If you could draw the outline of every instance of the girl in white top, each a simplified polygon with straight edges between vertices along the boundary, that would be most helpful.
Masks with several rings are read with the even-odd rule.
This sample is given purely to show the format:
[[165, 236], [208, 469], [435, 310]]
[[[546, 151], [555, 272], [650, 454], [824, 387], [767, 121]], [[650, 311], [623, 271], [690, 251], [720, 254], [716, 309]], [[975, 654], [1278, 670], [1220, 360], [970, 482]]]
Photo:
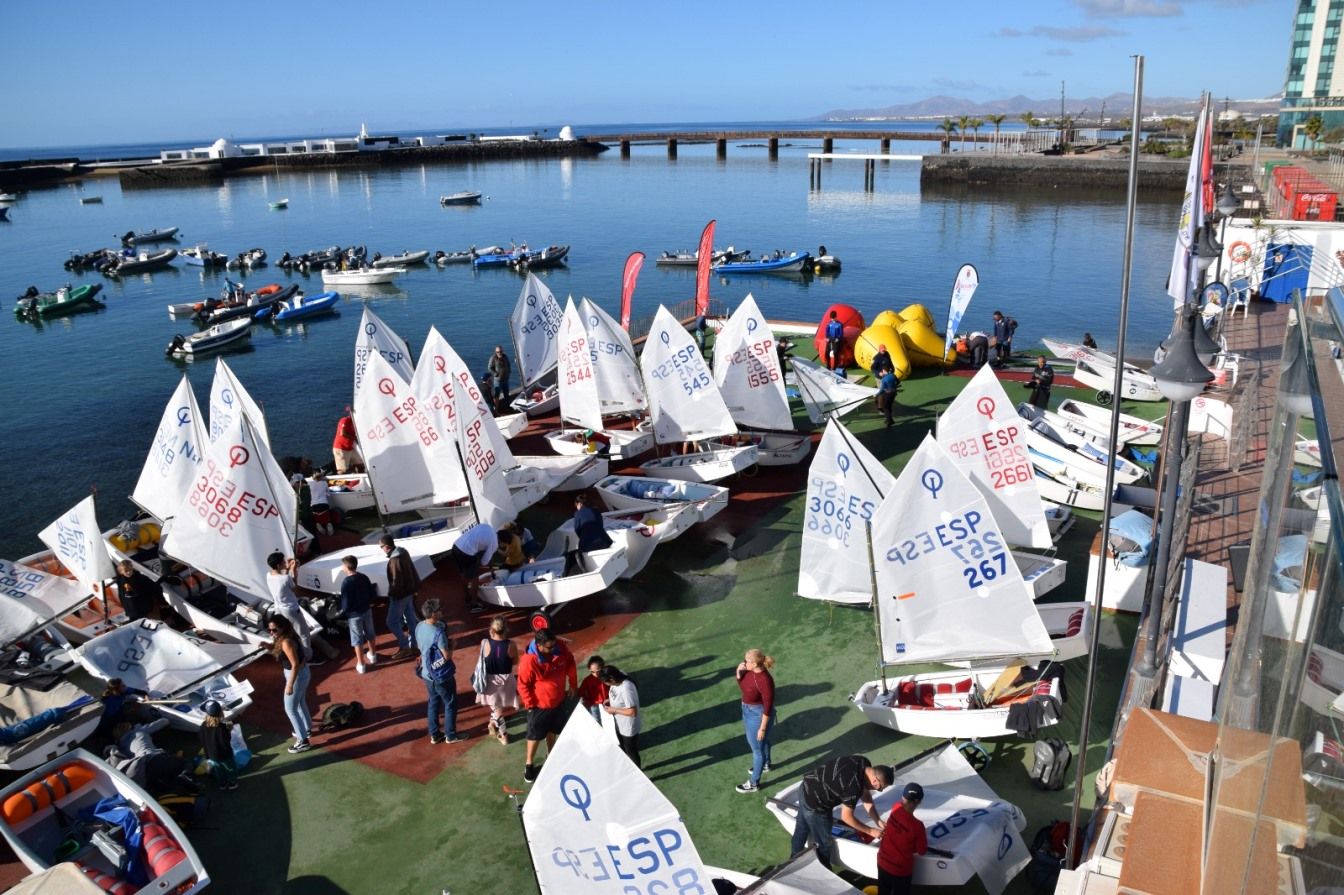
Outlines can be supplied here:
[[618, 742], [622, 750], [637, 767], [642, 767], [638, 744], [638, 735], [642, 726], [639, 697], [634, 682], [614, 665], [606, 665], [600, 673], [600, 679], [609, 687], [607, 704], [602, 709], [612, 715], [616, 725]]

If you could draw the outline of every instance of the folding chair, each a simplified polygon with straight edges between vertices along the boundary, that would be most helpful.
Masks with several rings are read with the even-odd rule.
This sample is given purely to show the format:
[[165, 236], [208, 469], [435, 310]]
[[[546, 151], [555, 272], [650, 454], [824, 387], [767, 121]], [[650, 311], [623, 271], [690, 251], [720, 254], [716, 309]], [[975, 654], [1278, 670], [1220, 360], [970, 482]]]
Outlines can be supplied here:
[[1243, 312], [1243, 320], [1249, 312], [1249, 304], [1251, 289], [1249, 280], [1243, 277], [1231, 280], [1230, 284], [1229, 307], [1228, 306], [1229, 319], [1234, 316], [1237, 309], [1241, 308]]

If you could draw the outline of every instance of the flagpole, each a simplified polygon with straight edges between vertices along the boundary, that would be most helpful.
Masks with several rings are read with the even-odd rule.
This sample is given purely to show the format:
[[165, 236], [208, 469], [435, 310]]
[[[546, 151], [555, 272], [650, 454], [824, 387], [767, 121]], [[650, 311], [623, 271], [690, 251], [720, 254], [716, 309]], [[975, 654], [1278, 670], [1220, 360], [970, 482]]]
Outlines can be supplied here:
[[[1112, 392], [1116, 397], [1111, 406], [1108, 455], [1101, 529], [1104, 552], [1106, 534], [1109, 530], [1112, 512], [1117, 446], [1119, 435], [1121, 392], [1133, 255], [1137, 194], [1139, 146], [1144, 57], [1138, 54], [1134, 58], [1134, 88], [1126, 211], [1126, 226], [1123, 253], [1115, 372]], [[1086, 782], [1088, 745], [1095, 690], [1102, 615], [1102, 603], [1108, 563], [1103, 558], [1098, 564], [1097, 582], [1092, 597], [1090, 642], [1085, 690], [1079, 736], [1079, 749], [1070, 819], [1066, 860], [1069, 870], [1075, 867], [1075, 843], [1080, 815], [1082, 794]]]

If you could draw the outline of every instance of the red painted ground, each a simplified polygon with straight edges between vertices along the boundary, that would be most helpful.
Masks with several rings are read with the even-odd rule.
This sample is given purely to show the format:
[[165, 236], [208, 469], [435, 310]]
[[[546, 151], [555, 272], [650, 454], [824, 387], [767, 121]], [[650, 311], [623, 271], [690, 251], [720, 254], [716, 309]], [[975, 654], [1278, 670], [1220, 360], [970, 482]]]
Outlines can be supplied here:
[[[1023, 369], [994, 369], [995, 375], [1000, 381], [1019, 382], [1028, 382], [1032, 376], [1030, 369]], [[1085, 387], [1070, 375], [1056, 373], [1054, 384], [1059, 387], [1080, 388]], [[974, 376], [979, 370], [974, 368], [959, 367], [947, 370], [947, 375], [969, 378]]]

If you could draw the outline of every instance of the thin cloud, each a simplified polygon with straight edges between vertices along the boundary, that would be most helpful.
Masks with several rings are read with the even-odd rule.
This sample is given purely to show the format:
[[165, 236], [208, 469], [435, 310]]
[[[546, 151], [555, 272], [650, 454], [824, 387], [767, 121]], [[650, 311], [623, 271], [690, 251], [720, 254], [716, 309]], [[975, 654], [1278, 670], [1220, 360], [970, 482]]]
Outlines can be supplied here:
[[915, 89], [913, 85], [905, 84], [885, 84], [876, 83], [872, 84], [862, 84], [850, 85], [847, 89], [857, 92], [868, 92], [897, 93], [906, 92]]
[[1034, 78], [1041, 77], [1049, 77], [1050, 73], [1043, 70], [1037, 70], [1033, 71], [1023, 71], [1021, 76]]
[[975, 90], [985, 90], [990, 88], [975, 81], [967, 81], [945, 78], [936, 78], [932, 82], [936, 88], [944, 90], [968, 91]]
[[1066, 28], [1042, 25], [1038, 25], [1026, 30], [1004, 27], [993, 33], [993, 36], [1008, 38], [1039, 37], [1065, 42], [1087, 42], [1110, 37], [1125, 36], [1127, 32], [1105, 26], [1082, 26]]
[[1162, 2], [1162, 0], [1075, 0], [1073, 1], [1091, 17], [1102, 18], [1172, 17], [1184, 14], [1178, 2]]

